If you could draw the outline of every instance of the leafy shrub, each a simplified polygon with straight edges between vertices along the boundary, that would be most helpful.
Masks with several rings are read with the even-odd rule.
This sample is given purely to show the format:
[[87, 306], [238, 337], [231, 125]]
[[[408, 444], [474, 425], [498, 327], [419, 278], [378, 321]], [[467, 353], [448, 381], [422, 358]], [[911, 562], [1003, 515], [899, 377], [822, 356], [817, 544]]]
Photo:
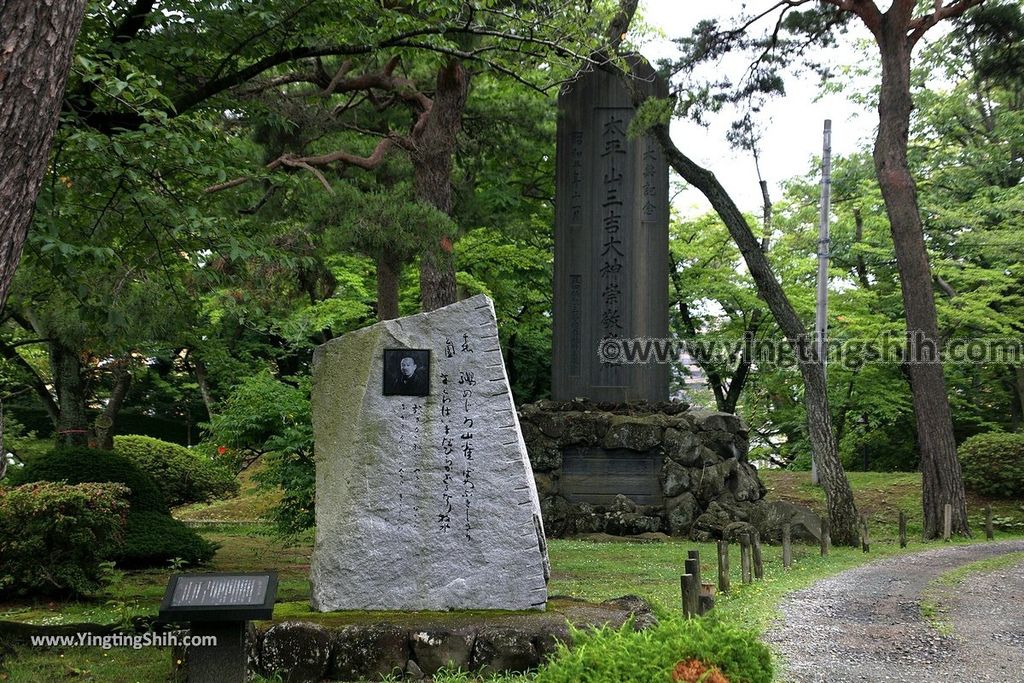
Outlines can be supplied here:
[[573, 631], [575, 645], [572, 649], [560, 644], [556, 656], [538, 671], [535, 683], [573, 683], [584, 680], [596, 683], [649, 683], [653, 681], [670, 681], [679, 663], [698, 659], [708, 671], [715, 667], [732, 683], [770, 683], [773, 676], [773, 667], [769, 650], [757, 637], [755, 633], [723, 622], [713, 615], [704, 618], [686, 620], [674, 615], [660, 615], [660, 622], [657, 627], [638, 632], [634, 631], [630, 622], [618, 629], [605, 628], [593, 631]]
[[12, 488], [0, 488], [0, 594], [78, 596], [94, 592], [103, 586], [105, 576], [103, 561], [121, 538], [128, 508], [128, 489], [118, 484], [69, 484], [40, 482]]
[[171, 507], [194, 502], [202, 502], [237, 494], [239, 487], [238, 482], [233, 473], [217, 465], [203, 456], [180, 445], [141, 435], [126, 435], [114, 437], [114, 448], [116, 453], [129, 459], [159, 483], [168, 503]]
[[992, 432], [973, 436], [964, 441], [958, 449], [958, 456], [962, 467], [965, 486], [969, 489], [984, 495], [1009, 498], [1024, 495], [1024, 434]]
[[209, 562], [213, 557], [218, 546], [200, 536], [182, 522], [166, 514], [133, 511], [128, 514], [124, 540], [113, 555], [119, 566], [129, 568], [166, 566], [169, 561], [181, 560], [191, 567]]
[[249, 377], [235, 388], [209, 426], [212, 443], [241, 452], [248, 461], [266, 454], [266, 467], [254, 478], [263, 488], [282, 488], [285, 494], [273, 514], [275, 525], [283, 533], [296, 533], [311, 527], [314, 522], [313, 506], [315, 486], [315, 468], [313, 458], [313, 438], [310, 408], [310, 377], [294, 378], [295, 385], [275, 379], [268, 371]]
[[130, 488], [129, 504], [132, 511], [150, 511], [167, 513], [168, 509], [164, 498], [153, 479], [130, 461], [112, 452], [82, 447], [55, 449], [44, 455], [30, 460], [25, 467], [11, 475], [12, 483], [27, 483], [39, 481], [64, 481], [72, 484], [94, 482], [109, 482], [120, 483]]
[[129, 506], [123, 542], [108, 554], [123, 566], [137, 567], [164, 566], [171, 560], [181, 557], [193, 565], [208, 561], [217, 548], [178, 520], [172, 518], [161, 494], [151, 477], [126, 458], [108, 451], [80, 447], [54, 450], [42, 457], [34, 459], [15, 475], [20, 482], [45, 481], [66, 481], [70, 483], [97, 482], [111, 482], [123, 484], [131, 491], [128, 498]]

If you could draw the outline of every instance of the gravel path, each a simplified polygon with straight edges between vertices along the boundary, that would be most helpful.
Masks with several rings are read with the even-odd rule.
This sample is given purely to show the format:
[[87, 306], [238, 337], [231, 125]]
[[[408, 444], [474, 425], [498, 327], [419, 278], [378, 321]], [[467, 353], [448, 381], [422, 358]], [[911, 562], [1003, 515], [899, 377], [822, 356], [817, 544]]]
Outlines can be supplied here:
[[921, 594], [935, 578], [962, 565], [1009, 552], [1024, 551], [1024, 540], [956, 546], [883, 560], [841, 573], [790, 595], [780, 605], [781, 619], [764, 637], [781, 657], [784, 670], [779, 679], [791, 683], [905, 682], [910, 683], [1021, 683], [1024, 679], [1024, 562], [990, 572], [975, 573], [954, 588], [928, 587], [927, 596], [946, 610], [935, 618], [952, 625], [952, 635], [944, 635], [920, 615]]

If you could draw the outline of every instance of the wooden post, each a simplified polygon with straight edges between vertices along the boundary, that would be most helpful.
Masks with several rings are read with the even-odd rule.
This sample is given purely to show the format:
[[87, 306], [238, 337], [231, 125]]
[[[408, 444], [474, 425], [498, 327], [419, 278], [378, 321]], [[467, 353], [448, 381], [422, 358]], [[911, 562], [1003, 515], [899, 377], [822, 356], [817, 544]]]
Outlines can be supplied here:
[[690, 557], [685, 560], [685, 574], [693, 578], [686, 587], [687, 591], [686, 598], [688, 605], [688, 609], [692, 609], [690, 616], [697, 616], [701, 614], [699, 603], [699, 598], [701, 583], [700, 576], [699, 559]]
[[864, 553], [868, 553], [870, 550], [870, 539], [868, 521], [866, 515], [862, 514], [861, 516], [862, 538], [862, 549]]
[[690, 617], [687, 612], [688, 606], [686, 596], [687, 598], [687, 585], [689, 577], [685, 574], [680, 576], [681, 602], [680, 604], [684, 617]]
[[948, 503], [944, 504], [943, 525], [943, 542], [949, 542], [951, 538], [952, 505]]
[[906, 514], [901, 510], [899, 513], [898, 526], [899, 524], [899, 542], [901, 548], [906, 548], [907, 544], [906, 524], [907, 526]]
[[730, 588], [729, 561], [729, 545], [727, 541], [723, 539], [718, 541], [718, 588], [720, 593], [725, 594], [729, 592]]
[[683, 612], [685, 617], [690, 618], [694, 618], [698, 616], [699, 612], [699, 593], [700, 587], [699, 583], [692, 574], [683, 574], [681, 578], [682, 591], [683, 595]]
[[830, 522], [828, 516], [822, 518], [821, 522], [820, 553], [822, 557], [828, 556], [830, 543]]
[[[686, 572], [688, 573], [693, 573], [697, 580], [698, 588], [702, 582], [700, 570], [700, 559], [699, 550], [695, 549], [692, 549], [687, 551]], [[694, 561], [692, 572], [691, 571], [689, 562], [690, 560]]]
[[753, 566], [754, 578], [761, 580], [764, 578], [764, 574], [759, 532], [754, 532], [752, 549], [753, 553]]
[[791, 524], [783, 524], [782, 535], [782, 547], [783, 557], [782, 555], [784, 569], [790, 569], [792, 562]]
[[744, 584], [752, 583], [751, 572], [750, 543], [750, 533], [742, 533], [740, 536], [741, 560], [741, 579]]
[[990, 504], [986, 508], [986, 517], [985, 526], [986, 536], [987, 540], [994, 540], [994, 533], [992, 517], [992, 509]]

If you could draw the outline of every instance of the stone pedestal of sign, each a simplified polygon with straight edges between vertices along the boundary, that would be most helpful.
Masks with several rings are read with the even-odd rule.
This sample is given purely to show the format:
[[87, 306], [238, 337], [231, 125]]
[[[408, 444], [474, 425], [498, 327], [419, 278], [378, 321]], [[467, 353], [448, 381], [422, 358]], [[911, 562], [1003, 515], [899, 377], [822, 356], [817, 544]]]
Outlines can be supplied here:
[[[668, 335], [668, 168], [657, 142], [651, 135], [631, 140], [626, 134], [635, 111], [621, 71], [609, 65], [582, 73], [560, 94], [556, 162], [556, 209], [553, 329], [553, 399], [562, 400], [581, 398], [609, 402], [632, 400], [667, 401], [670, 369], [666, 363], [622, 364], [614, 343], [599, 354], [599, 344], [606, 339], [646, 338], [665, 339]], [[651, 94], [665, 98], [668, 88], [641, 57], [631, 57], [633, 84]]]
[[[267, 620], [272, 618], [278, 580], [276, 572], [235, 574], [223, 573], [172, 575], [159, 611], [160, 620], [166, 622], [190, 622], [190, 635], [194, 642], [185, 649], [183, 657], [189, 683], [205, 683], [217, 681], [242, 683], [247, 680], [249, 642], [247, 638], [250, 620]], [[208, 644], [196, 645], [196, 638], [208, 638]]]
[[385, 322], [352, 332], [319, 347], [314, 356], [312, 404], [316, 452], [316, 543], [311, 566], [312, 606], [319, 611], [354, 610], [544, 609], [547, 598], [548, 565], [538, 497], [502, 359], [493, 304], [486, 296], [476, 296], [439, 310]]

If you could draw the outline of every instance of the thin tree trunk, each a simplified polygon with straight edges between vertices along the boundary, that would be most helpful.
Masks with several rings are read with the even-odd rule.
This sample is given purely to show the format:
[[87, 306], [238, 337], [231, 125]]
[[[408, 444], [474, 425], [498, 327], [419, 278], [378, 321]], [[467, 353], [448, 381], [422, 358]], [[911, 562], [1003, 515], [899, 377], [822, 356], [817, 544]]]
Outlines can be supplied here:
[[708, 199], [729, 230], [740, 251], [760, 293], [777, 323], [796, 353], [804, 386], [809, 436], [817, 459], [821, 481], [824, 486], [834, 543], [854, 546], [858, 544], [858, 516], [850, 487], [838, 455], [829, 411], [824, 365], [814, 352], [812, 341], [771, 269], [764, 253], [741, 212], [712, 173], [696, 164], [682, 153], [671, 140], [667, 124], [659, 124], [652, 128], [670, 165], [689, 183], [699, 189]]
[[114, 428], [117, 417], [130, 387], [133, 376], [122, 361], [115, 367], [114, 372], [115, 383], [112, 392], [102, 413], [95, 421], [95, 433], [96, 447], [103, 450], [113, 450], [113, 444]]
[[[1024, 418], [1024, 367], [1014, 368], [1015, 388], [1015, 396], [1019, 410], [1018, 414]], [[1015, 427], [1015, 430], [1020, 428], [1019, 422]]]
[[0, 168], [0, 311], [4, 307], [14, 273], [18, 264], [38, 193], [46, 170], [52, 138], [56, 126], [75, 41], [82, 22], [85, 0], [6, 0], [0, 3], [0, 148], [3, 158]]
[[[414, 171], [414, 191], [416, 198], [450, 215], [452, 210], [452, 197], [451, 178], [454, 152], [468, 93], [469, 75], [457, 61], [453, 60], [438, 72], [437, 91], [433, 101], [432, 109], [422, 133], [415, 138], [416, 147], [411, 155]], [[444, 236], [437, 244], [429, 245], [422, 254], [420, 266], [421, 301], [423, 310], [428, 311], [456, 302], [456, 285], [454, 263], [452, 256], [452, 236]]]
[[88, 446], [91, 431], [88, 425], [85, 406], [86, 400], [86, 390], [80, 358], [76, 351], [56, 341], [51, 341], [50, 346], [50, 358], [59, 410], [57, 426], [57, 443], [61, 446]]
[[215, 404], [210, 389], [207, 369], [202, 359], [195, 356], [194, 353], [190, 352], [188, 358], [198, 385], [208, 416], [211, 421], [215, 413], [214, 408]]
[[376, 278], [377, 282], [377, 318], [381, 321], [397, 318], [399, 314], [399, 284], [402, 264], [398, 254], [395, 250], [385, 247], [377, 258]]
[[[862, 287], [866, 290], [871, 290], [866, 263], [862, 253], [857, 253], [855, 267], [858, 279]], [[853, 208], [853, 215], [855, 222], [856, 229], [855, 238], [855, 244], [861, 244], [863, 241], [863, 228], [864, 226], [862, 214], [859, 207]]]
[[942, 530], [944, 504], [952, 504], [952, 529], [954, 533], [969, 535], [964, 487], [956, 450], [951, 414], [941, 360], [937, 357], [940, 341], [931, 276], [914, 181], [910, 173], [907, 152], [910, 114], [912, 107], [909, 86], [912, 43], [907, 39], [905, 22], [888, 12], [877, 35], [882, 61], [882, 79], [879, 100], [879, 129], [874, 150], [874, 162], [890, 225], [901, 282], [908, 336], [907, 357], [923, 476], [924, 537], [936, 538]]

